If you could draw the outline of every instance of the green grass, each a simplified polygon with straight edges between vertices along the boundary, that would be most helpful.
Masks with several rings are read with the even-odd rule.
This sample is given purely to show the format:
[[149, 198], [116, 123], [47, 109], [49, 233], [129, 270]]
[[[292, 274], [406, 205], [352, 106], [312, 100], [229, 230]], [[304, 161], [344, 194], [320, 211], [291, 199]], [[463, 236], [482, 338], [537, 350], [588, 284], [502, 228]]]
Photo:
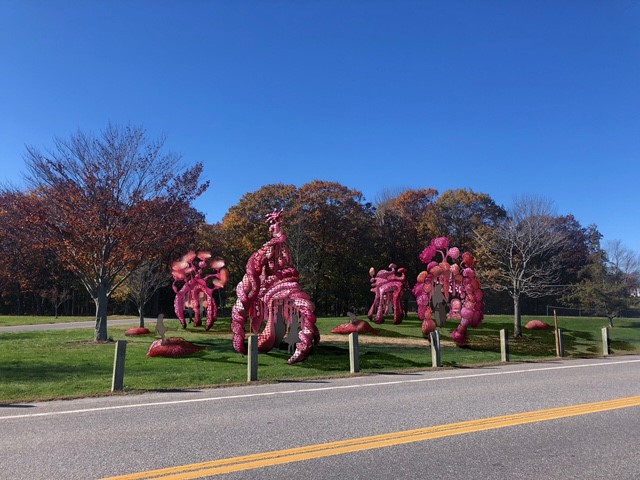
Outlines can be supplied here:
[[[0, 333], [0, 404], [59, 398], [69, 398], [109, 394], [113, 369], [114, 343], [92, 343], [93, 328], [31, 332]], [[156, 390], [196, 389], [204, 387], [246, 383], [246, 358], [233, 351], [230, 339], [230, 318], [220, 318], [210, 333], [193, 327], [183, 331], [176, 320], [166, 320], [171, 329], [166, 336], [178, 336], [207, 348], [203, 351], [188, 357], [177, 358], [147, 357], [146, 353], [155, 336], [127, 337], [123, 333], [128, 327], [109, 326], [109, 335], [112, 340], [127, 340], [126, 368], [124, 380], [125, 392]], [[363, 374], [431, 368], [430, 346], [422, 339], [419, 320], [414, 314], [397, 326], [389, 322], [373, 326], [380, 329], [380, 336], [395, 342], [386, 344], [360, 343], [360, 367]], [[277, 349], [259, 356], [259, 377], [261, 381], [292, 381], [349, 374], [348, 344], [345, 337], [339, 341], [322, 340], [307, 360], [294, 366], [287, 365], [288, 353]], [[488, 316], [481, 329], [469, 329], [469, 346], [462, 348], [450, 345], [450, 335], [457, 323], [449, 322], [440, 330], [443, 346], [441, 354], [443, 365], [451, 367], [496, 363], [500, 361], [499, 329], [506, 328], [512, 331], [512, 319], [507, 316]], [[566, 355], [572, 357], [601, 356], [601, 329], [608, 323], [603, 319], [561, 317], [558, 322], [563, 334]], [[510, 339], [510, 361], [537, 361], [555, 358], [554, 331], [550, 329], [543, 331], [524, 331], [521, 339]], [[619, 319], [610, 334], [614, 354], [640, 353], [640, 321]], [[327, 334], [334, 327], [347, 321], [342, 318], [319, 318], [317, 324], [321, 334]], [[541, 317], [543, 321], [553, 323], [552, 319]], [[523, 317], [523, 324], [530, 319]]]

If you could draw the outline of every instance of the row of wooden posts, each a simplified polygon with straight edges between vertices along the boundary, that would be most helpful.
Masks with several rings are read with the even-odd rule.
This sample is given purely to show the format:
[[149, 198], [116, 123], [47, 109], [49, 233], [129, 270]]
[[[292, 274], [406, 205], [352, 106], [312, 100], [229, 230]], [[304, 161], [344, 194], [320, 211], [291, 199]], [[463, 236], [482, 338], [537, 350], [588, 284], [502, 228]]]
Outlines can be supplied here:
[[[112, 391], [123, 390], [124, 369], [127, 342], [123, 340], [116, 342], [112, 384]], [[258, 381], [258, 336], [253, 334], [248, 336], [247, 373], [247, 382]], [[349, 333], [349, 353], [350, 373], [354, 374], [360, 372], [358, 332]], [[430, 332], [432, 367], [442, 367], [440, 343], [440, 336], [438, 331]], [[509, 338], [507, 329], [501, 329], [500, 334], [501, 362], [509, 362]], [[555, 336], [556, 354], [559, 358], [564, 357], [564, 351], [562, 329], [555, 328]], [[608, 328], [604, 327], [602, 333], [603, 356], [610, 355], [610, 345]]]

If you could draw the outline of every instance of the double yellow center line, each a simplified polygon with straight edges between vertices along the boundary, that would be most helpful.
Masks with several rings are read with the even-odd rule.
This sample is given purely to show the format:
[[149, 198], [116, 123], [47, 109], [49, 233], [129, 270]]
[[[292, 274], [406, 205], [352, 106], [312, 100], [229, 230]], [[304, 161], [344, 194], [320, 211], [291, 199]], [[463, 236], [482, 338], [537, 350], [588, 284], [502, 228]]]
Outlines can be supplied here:
[[262, 453], [207, 462], [162, 469], [108, 478], [102, 480], [134, 480], [147, 479], [180, 480], [194, 479], [294, 462], [398, 445], [475, 432], [556, 419], [624, 408], [640, 406], [640, 396], [619, 399], [522, 413], [469, 421], [373, 436]]

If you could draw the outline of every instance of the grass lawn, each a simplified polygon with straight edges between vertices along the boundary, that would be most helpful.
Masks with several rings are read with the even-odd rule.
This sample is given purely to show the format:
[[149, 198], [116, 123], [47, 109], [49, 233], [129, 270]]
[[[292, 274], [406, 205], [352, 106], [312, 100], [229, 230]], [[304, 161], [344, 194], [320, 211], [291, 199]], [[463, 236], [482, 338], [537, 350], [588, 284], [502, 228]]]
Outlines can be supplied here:
[[[27, 332], [0, 333], [0, 404], [59, 398], [69, 398], [109, 394], [113, 369], [114, 343], [97, 344], [92, 342], [93, 328]], [[152, 390], [193, 389], [212, 386], [246, 383], [246, 358], [234, 351], [231, 344], [230, 319], [222, 317], [210, 332], [195, 328], [181, 329], [177, 320], [164, 321], [171, 329], [166, 336], [177, 336], [206, 347], [203, 351], [188, 357], [175, 358], [147, 357], [146, 352], [156, 335], [128, 337], [123, 333], [128, 327], [111, 326], [108, 331], [112, 340], [127, 340], [126, 369], [124, 378], [125, 392], [131, 393]], [[388, 323], [373, 326], [381, 330], [378, 336], [360, 335], [360, 366], [362, 374], [408, 370], [426, 369], [431, 367], [430, 347], [422, 337], [419, 318], [412, 314], [399, 325]], [[259, 356], [259, 377], [261, 381], [289, 381], [343, 375], [349, 375], [348, 336], [328, 335], [332, 328], [347, 321], [346, 317], [318, 319], [317, 326], [324, 337], [306, 361], [292, 366], [285, 363], [289, 356], [285, 350], [275, 350]], [[469, 329], [469, 346], [461, 348], [451, 344], [450, 335], [457, 323], [449, 322], [440, 330], [442, 343], [441, 357], [444, 367], [456, 367], [500, 362], [499, 330], [505, 328], [512, 330], [512, 318], [507, 316], [488, 316], [480, 329]], [[602, 355], [601, 330], [608, 323], [603, 319], [560, 317], [566, 356], [581, 357]], [[510, 361], [533, 361], [555, 358], [554, 331], [550, 330], [525, 331], [521, 339], [510, 339]], [[640, 353], [640, 320], [619, 319], [610, 334], [613, 354]], [[553, 319], [536, 317], [553, 324]], [[0, 325], [8, 325], [0, 317]]]

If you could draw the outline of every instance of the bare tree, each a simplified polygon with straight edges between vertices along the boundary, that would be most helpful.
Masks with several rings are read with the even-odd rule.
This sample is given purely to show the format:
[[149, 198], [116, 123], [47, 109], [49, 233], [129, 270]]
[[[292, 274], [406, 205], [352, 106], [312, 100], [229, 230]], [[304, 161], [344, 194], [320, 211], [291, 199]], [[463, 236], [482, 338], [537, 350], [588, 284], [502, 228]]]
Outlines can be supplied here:
[[628, 290], [632, 292], [636, 291], [640, 286], [640, 255], [626, 247], [620, 240], [614, 240], [606, 243], [605, 249], [606, 251], [609, 267], [615, 271], [620, 272], [625, 278]]
[[614, 327], [614, 319], [620, 316], [624, 310], [631, 306], [638, 287], [638, 268], [639, 264], [637, 255], [623, 246], [619, 240], [608, 242], [606, 249], [596, 249], [591, 256], [591, 261], [580, 272], [580, 280], [565, 298], [570, 301], [578, 301], [583, 308], [589, 308], [597, 315], [607, 317], [610, 329]]
[[64, 285], [55, 285], [48, 288], [42, 289], [39, 292], [40, 296], [46, 299], [50, 302], [54, 309], [54, 316], [57, 320], [58, 316], [59, 307], [66, 301], [71, 298], [72, 292], [70, 288]]
[[492, 227], [481, 227], [474, 232], [479, 248], [478, 255], [481, 259], [483, 282], [497, 291], [508, 291], [513, 300], [514, 310], [514, 336], [522, 336], [520, 300], [522, 296], [533, 298], [549, 295], [557, 290], [562, 266], [561, 257], [567, 241], [565, 232], [557, 227], [552, 211], [552, 203], [544, 198], [533, 196], [525, 196], [515, 200], [513, 207], [508, 213], [507, 218]]
[[161, 288], [169, 284], [171, 280], [171, 276], [167, 268], [157, 259], [146, 260], [128, 275], [122, 286], [126, 298], [136, 305], [139, 315], [139, 326], [144, 328], [144, 307], [156, 292]]
[[96, 304], [95, 341], [107, 341], [107, 307], [109, 299], [119, 285], [151, 252], [166, 251], [186, 236], [192, 235], [196, 223], [202, 221], [202, 216], [190, 207], [191, 202], [207, 188], [208, 184], [200, 184], [201, 163], [187, 169], [180, 166], [178, 155], [162, 153], [163, 141], [149, 141], [143, 129], [136, 127], [119, 128], [110, 125], [98, 137], [79, 132], [68, 139], [56, 139], [52, 150], [46, 154], [28, 147], [25, 160], [28, 170], [27, 181], [32, 190], [21, 197], [31, 234], [37, 235], [53, 249], [58, 257], [80, 280]]

